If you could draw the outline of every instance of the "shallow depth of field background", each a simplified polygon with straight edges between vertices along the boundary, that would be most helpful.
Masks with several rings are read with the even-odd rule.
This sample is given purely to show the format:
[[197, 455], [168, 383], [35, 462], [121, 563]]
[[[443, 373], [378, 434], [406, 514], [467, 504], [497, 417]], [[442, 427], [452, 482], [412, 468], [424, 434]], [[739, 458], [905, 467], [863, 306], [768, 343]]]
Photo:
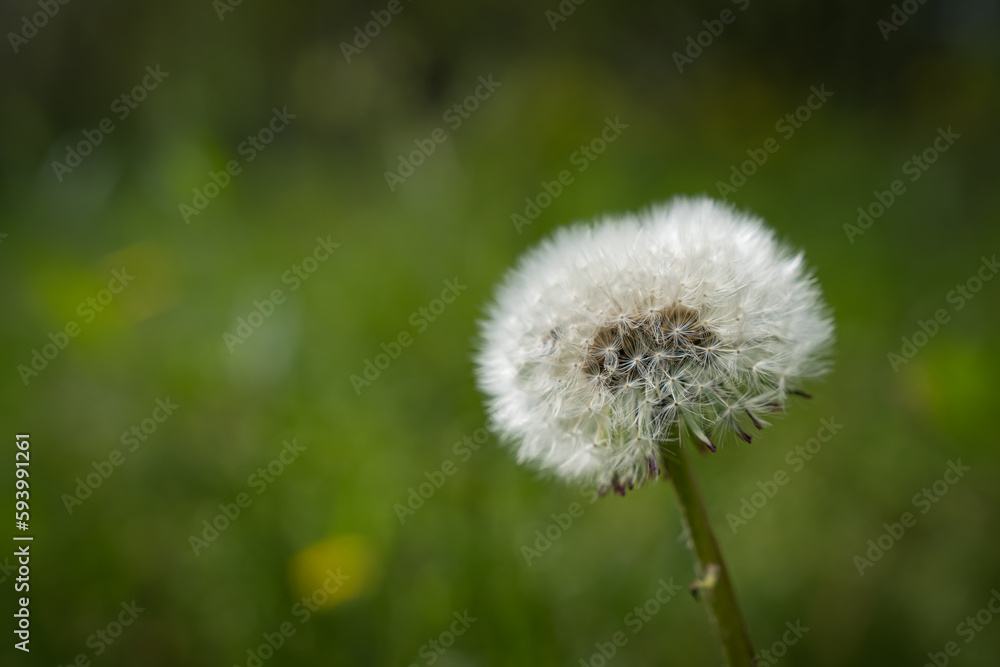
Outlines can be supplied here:
[[[889, 3], [845, 3], [836, 8], [717, 4], [583, 3], [553, 32], [544, 13], [558, 3], [410, 1], [349, 64], [339, 47], [385, 3], [267, 5], [245, 1], [219, 19], [211, 1], [126, 4], [69, 2], [15, 54], [6, 38], [0, 59], [0, 276], [2, 280], [3, 513], [13, 505], [13, 433], [32, 434], [32, 653], [11, 650], [12, 574], [2, 571], [5, 664], [63, 665], [83, 654], [95, 665], [241, 665], [285, 621], [296, 630], [265, 664], [288, 665], [529, 665], [600, 665], [595, 646], [623, 630], [628, 640], [609, 665], [717, 665], [720, 658], [703, 610], [684, 592], [633, 633], [625, 618], [666, 580], [687, 586], [693, 575], [671, 489], [664, 483], [590, 505], [581, 490], [538, 477], [490, 439], [470, 456], [453, 446], [485, 425], [470, 361], [479, 318], [495, 284], [520, 253], [561, 225], [683, 194], [718, 194], [717, 184], [773, 136], [781, 147], [728, 199], [768, 220], [783, 238], [805, 250], [837, 318], [836, 370], [756, 440], [695, 461], [757, 647], [768, 648], [796, 620], [809, 629], [779, 665], [920, 665], [951, 640], [962, 650], [951, 665], [995, 665], [1000, 654], [1000, 618], [968, 639], [956, 626], [984, 607], [1000, 584], [1000, 453], [996, 417], [1000, 280], [988, 281], [959, 311], [947, 296], [1000, 250], [997, 150], [1000, 93], [997, 3], [929, 1], [885, 41], [876, 23], [893, 12]], [[107, 116], [116, 129], [60, 183], [50, 166]], [[735, 535], [725, 519], [780, 469], [791, 480]], [[448, 139], [392, 192], [383, 174], [441, 126]], [[82, 331], [25, 386], [17, 369], [72, 319]], [[861, 577], [853, 560], [908, 510], [918, 522]], [[178, 208], [233, 159], [243, 170], [187, 225]], [[671, 56], [728, 7], [736, 19], [680, 73]], [[277, 288], [287, 299], [231, 353], [223, 336]], [[188, 540], [243, 491], [253, 503], [197, 555]], [[566, 168], [575, 180], [519, 234], [510, 219]], [[844, 228], [897, 178], [907, 189], [853, 244]], [[62, 499], [117, 448], [125, 461], [70, 515]], [[285, 106], [296, 118], [248, 165], [237, 147]], [[167, 396], [180, 407], [131, 453], [119, 438]], [[350, 379], [404, 331], [413, 342], [359, 394]], [[124, 266], [135, 280], [89, 323], [77, 309]], [[258, 495], [247, 479], [293, 439], [306, 450]], [[110, 106], [158, 64], [170, 75], [121, 121]], [[528, 566], [521, 551], [576, 501], [584, 513]], [[490, 75], [502, 84], [456, 130], [441, 117]], [[887, 359], [941, 308], [949, 319], [896, 373]], [[281, 276], [312, 253], [318, 236], [341, 245], [296, 291]], [[351, 578], [307, 622], [293, 608], [338, 568]], [[393, 508], [443, 466], [455, 473], [403, 524]], [[912, 500], [958, 460], [971, 469], [923, 514]], [[774, 127], [822, 85], [834, 95], [788, 138]], [[608, 117], [628, 126], [582, 173], [572, 154], [600, 134]], [[902, 169], [949, 127], [961, 136], [914, 182]], [[831, 418], [843, 428], [798, 471], [785, 458]], [[110, 645], [90, 639], [134, 599], [145, 611]], [[439, 297], [447, 279], [468, 287], [432, 321], [420, 326], [419, 310]], [[440, 657], [427, 647], [464, 611], [477, 620]], [[18, 0], [0, 9], [2, 32], [17, 31], [38, 5]]]

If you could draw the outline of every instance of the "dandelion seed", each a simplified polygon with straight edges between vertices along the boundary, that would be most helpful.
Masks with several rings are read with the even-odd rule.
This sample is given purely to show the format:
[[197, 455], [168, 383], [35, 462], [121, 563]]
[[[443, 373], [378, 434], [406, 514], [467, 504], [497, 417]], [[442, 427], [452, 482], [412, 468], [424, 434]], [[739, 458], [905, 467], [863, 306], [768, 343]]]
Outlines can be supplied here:
[[834, 330], [819, 288], [802, 258], [778, 241], [761, 221], [708, 198], [680, 198], [643, 212], [564, 228], [524, 256], [499, 288], [482, 330], [483, 345], [477, 357], [479, 386], [486, 395], [495, 427], [516, 449], [518, 459], [568, 480], [590, 483], [622, 495], [645, 480], [660, 477], [660, 448], [678, 442], [682, 428], [714, 453], [726, 432], [750, 443], [741, 419], [761, 430], [765, 424], [756, 415], [784, 409], [788, 394], [808, 396], [795, 386], [826, 371], [824, 356]]

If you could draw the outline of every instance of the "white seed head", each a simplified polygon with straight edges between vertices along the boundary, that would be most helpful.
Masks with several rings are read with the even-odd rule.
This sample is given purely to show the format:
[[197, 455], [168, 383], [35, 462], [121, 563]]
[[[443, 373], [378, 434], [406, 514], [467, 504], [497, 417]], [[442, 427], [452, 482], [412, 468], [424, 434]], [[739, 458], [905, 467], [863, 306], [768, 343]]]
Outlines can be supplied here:
[[499, 287], [487, 320], [482, 323], [482, 346], [477, 355], [479, 387], [487, 396], [493, 428], [516, 447], [518, 459], [566, 479], [613, 487], [618, 492], [659, 474], [660, 446], [679, 440], [681, 428], [714, 452], [714, 439], [729, 431], [750, 442], [746, 430], [762, 425], [763, 415], [784, 408], [787, 393], [797, 393], [800, 381], [826, 372], [824, 355], [833, 337], [833, 326], [819, 288], [801, 256], [779, 243], [760, 220], [709, 198], [678, 198], [646, 211], [563, 228], [524, 255]]

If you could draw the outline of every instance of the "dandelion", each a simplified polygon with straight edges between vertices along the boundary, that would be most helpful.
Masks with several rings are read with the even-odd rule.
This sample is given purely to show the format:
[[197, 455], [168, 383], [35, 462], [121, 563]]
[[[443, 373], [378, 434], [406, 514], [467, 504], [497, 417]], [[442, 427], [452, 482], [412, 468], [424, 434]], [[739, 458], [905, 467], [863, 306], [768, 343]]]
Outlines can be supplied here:
[[762, 221], [708, 198], [679, 198], [646, 211], [564, 228], [524, 255], [499, 288], [482, 329], [482, 346], [477, 358], [479, 387], [486, 394], [494, 429], [516, 449], [518, 460], [569, 481], [593, 484], [621, 495], [666, 471], [675, 483], [696, 552], [701, 528], [712, 538], [699, 555], [699, 573], [718, 598], [728, 582], [684, 454], [682, 438], [712, 453], [728, 441], [752, 442], [752, 432], [767, 425], [767, 415], [784, 409], [789, 395], [804, 395], [802, 383], [827, 371], [825, 357], [834, 329], [819, 288], [800, 254], [780, 243]]

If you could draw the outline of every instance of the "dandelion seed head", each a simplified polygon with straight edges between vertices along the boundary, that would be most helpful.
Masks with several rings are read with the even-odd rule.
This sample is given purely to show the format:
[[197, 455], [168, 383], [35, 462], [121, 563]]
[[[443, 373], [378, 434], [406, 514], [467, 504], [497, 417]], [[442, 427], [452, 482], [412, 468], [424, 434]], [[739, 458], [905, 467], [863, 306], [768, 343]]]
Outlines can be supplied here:
[[477, 356], [478, 385], [487, 397], [493, 426], [515, 449], [519, 460], [569, 480], [595, 484], [619, 493], [659, 473], [660, 446], [678, 439], [681, 427], [712, 450], [727, 432], [749, 442], [748, 430], [764, 426], [764, 414], [783, 409], [789, 393], [826, 370], [825, 353], [833, 337], [833, 324], [816, 281], [806, 267], [803, 256], [778, 242], [762, 221], [709, 198], [679, 198], [645, 211], [562, 228], [523, 256], [501, 284], [482, 328], [482, 344]]

